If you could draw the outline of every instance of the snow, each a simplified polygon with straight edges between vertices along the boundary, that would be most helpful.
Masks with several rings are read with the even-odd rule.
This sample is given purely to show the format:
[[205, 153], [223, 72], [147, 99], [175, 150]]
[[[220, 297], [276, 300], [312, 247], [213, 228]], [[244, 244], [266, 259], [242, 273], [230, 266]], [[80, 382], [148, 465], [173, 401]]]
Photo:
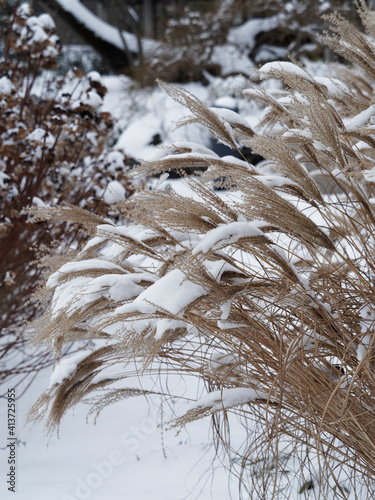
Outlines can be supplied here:
[[99, 72], [95, 71], [92, 71], [87, 74], [87, 77], [90, 81], [101, 84], [103, 83], [103, 81], [102, 77]]
[[247, 128], [251, 130], [251, 127], [249, 123], [246, 119], [242, 117], [236, 112], [230, 109], [218, 107], [217, 108], [216, 106], [209, 109], [216, 114], [221, 118], [225, 120], [229, 123], [235, 125], [242, 125]]
[[[121, 50], [125, 50], [123, 39], [124, 39], [129, 50], [134, 53], [138, 53], [138, 41], [136, 36], [125, 31], [120, 32], [112, 25], [103, 20], [94, 14], [90, 9], [85, 6], [78, 0], [56, 0], [59, 5], [66, 11], [70, 13], [81, 23], [98, 37], [115, 46]], [[158, 44], [152, 40], [142, 39], [143, 50], [147, 53], [153, 52], [158, 48]]]
[[335, 96], [346, 96], [344, 95], [350, 92], [350, 91], [346, 84], [340, 80], [332, 78], [315, 76], [314, 79], [316, 83], [320, 84], [325, 86], [329, 93]]
[[363, 337], [357, 348], [357, 358], [359, 362], [364, 358], [369, 351], [371, 347], [375, 345], [374, 342], [374, 334], [370, 334]]
[[263, 399], [273, 401], [275, 400], [273, 398], [266, 395], [260, 390], [244, 387], [238, 387], [234, 388], [213, 391], [204, 396], [190, 406], [189, 410], [203, 409], [205, 408], [210, 409], [210, 412], [219, 411], [225, 408], [229, 408], [249, 402], [256, 399]]
[[48, 132], [41, 128], [36, 128], [25, 138], [31, 142], [35, 142], [48, 145], [49, 146], [53, 146], [55, 142], [55, 139], [53, 135], [49, 132]]
[[162, 318], [157, 320], [156, 327], [156, 332], [154, 336], [155, 340], [160, 340], [163, 336], [168, 330], [172, 330], [176, 331], [179, 328], [186, 328], [186, 323], [181, 321], [175, 320], [171, 320], [166, 318]]
[[371, 182], [375, 182], [375, 167], [369, 170], [364, 170], [363, 169], [362, 174], [366, 181]]
[[4, 189], [5, 187], [6, 189], [6, 182], [4, 181], [9, 181], [10, 179], [10, 177], [6, 174], [0, 171], [0, 188]]
[[116, 171], [116, 169], [123, 169], [125, 166], [124, 159], [124, 155], [122, 152], [115, 150], [111, 150], [106, 156], [105, 161], [105, 165], [107, 169], [107, 170], [110, 174], [114, 175]]
[[256, 68], [253, 62], [249, 58], [246, 53], [239, 52], [237, 47], [229, 45], [215, 45], [210, 60], [212, 64], [216, 64], [222, 67], [222, 76], [232, 75], [230, 74], [240, 73], [249, 76], [253, 76], [256, 72]]
[[[213, 260], [215, 261], [205, 260], [203, 263], [203, 265], [209, 274], [218, 282], [220, 282], [223, 273], [227, 271], [235, 271], [235, 268], [231, 265], [223, 260], [219, 259], [221, 260]], [[220, 255], [220, 250], [216, 253]]]
[[274, 77], [277, 72], [285, 72], [291, 75], [303, 78], [314, 84], [314, 78], [308, 74], [304, 69], [294, 63], [281, 61], [275, 61], [267, 63], [260, 68], [259, 71], [261, 79], [269, 78]]
[[84, 308], [88, 307], [97, 300], [103, 298], [115, 303], [121, 304], [130, 300], [136, 297], [143, 292], [144, 288], [138, 284], [144, 280], [150, 281], [154, 281], [154, 278], [145, 273], [130, 273], [126, 274], [105, 274], [95, 278], [79, 277], [72, 280], [59, 286], [55, 291], [53, 299], [53, 316], [56, 317], [63, 309], [69, 316]]
[[25, 18], [31, 15], [31, 6], [29, 2], [24, 2], [18, 7], [17, 11], [17, 15], [18, 15], [21, 17], [25, 17]]
[[[216, 453], [209, 434], [210, 421], [206, 419], [192, 423], [177, 435], [175, 431], [163, 431], [158, 427], [161, 422], [160, 398], [156, 396], [132, 398], [118, 403], [105, 409], [94, 426], [92, 417], [86, 423], [87, 405], [79, 405], [67, 414], [62, 423], [59, 440], [55, 434], [48, 440], [43, 431], [43, 425], [25, 425], [25, 417], [35, 399], [48, 385], [51, 368], [40, 373], [31, 389], [22, 399], [17, 401], [17, 423], [16, 430], [19, 443], [16, 449], [17, 457], [17, 483], [15, 495], [6, 489], [6, 479], [0, 483], [0, 497], [5, 500], [15, 497], [20, 500], [122, 500], [126, 498], [133, 500], [192, 500], [198, 497], [203, 500], [228, 500], [228, 487], [232, 492], [232, 500], [238, 500], [237, 485], [235, 479], [229, 480], [224, 465], [218, 463], [215, 475], [211, 467]], [[191, 382], [187, 387], [179, 377], [171, 377], [171, 384], [190, 400], [198, 389]], [[8, 451], [0, 448], [0, 458], [5, 474]], [[143, 387], [152, 389], [155, 380], [144, 376]], [[164, 406], [164, 423], [172, 417], [167, 402]], [[0, 405], [0, 420], [5, 422], [7, 417], [6, 406]], [[182, 413], [188, 405], [181, 400], [176, 409]], [[77, 352], [77, 358], [72, 357], [71, 366], [72, 370], [79, 361]], [[61, 369], [61, 375], [69, 375], [69, 368]]]
[[138, 226], [115, 226], [108, 224], [102, 224], [97, 226], [97, 235], [109, 238], [112, 236], [123, 236], [131, 238], [136, 241], [140, 242], [144, 239], [150, 238], [156, 234], [153, 230], [149, 229], [145, 229]]
[[229, 31], [228, 42], [238, 46], [243, 50], [246, 49], [249, 51], [254, 47], [256, 37], [263, 31], [269, 31], [279, 26], [280, 22], [279, 16], [272, 16], [274, 17], [258, 18], [253, 18], [249, 20], [240, 26], [233, 28]]
[[2, 76], [0, 79], [0, 94], [7, 95], [11, 94], [15, 89], [15, 87], [11, 81], [7, 76]]
[[236, 243], [239, 239], [254, 236], [264, 236], [264, 233], [259, 228], [263, 226], [265, 222], [256, 221], [251, 222], [234, 222], [224, 225], [222, 225], [209, 231], [204, 235], [199, 243], [195, 247], [192, 253], [196, 255], [199, 253], [205, 253], [219, 249], [231, 244]]
[[92, 352], [88, 351], [81, 351], [75, 354], [67, 356], [60, 360], [55, 366], [50, 378], [49, 388], [56, 384], [60, 384], [64, 380], [72, 375], [75, 371], [79, 363], [88, 356]]
[[369, 107], [352, 118], [348, 120], [344, 120], [345, 128], [346, 126], [347, 131], [354, 131], [358, 128], [362, 126], [366, 123], [374, 116], [375, 112], [375, 104], [370, 106]]
[[[128, 155], [138, 160], [152, 161], [163, 151], [160, 147], [170, 148], [170, 145], [188, 142], [207, 146], [209, 141], [207, 132], [198, 124], [185, 127], [175, 128], [178, 121], [186, 116], [186, 111], [183, 107], [178, 105], [159, 87], [151, 88], [146, 91], [140, 92], [138, 96], [133, 96], [130, 90], [127, 99], [121, 98], [128, 85], [123, 79], [110, 79], [108, 77], [104, 80], [107, 87], [116, 91], [111, 97], [105, 98], [104, 103], [104, 110], [113, 112], [120, 122], [122, 131], [117, 143], [117, 148], [123, 150]], [[206, 101], [208, 97], [208, 89], [198, 82], [184, 85], [185, 89], [197, 96], [201, 100]], [[152, 143], [154, 138], [159, 136], [162, 142], [155, 147]], [[118, 99], [115, 98], [117, 92]]]
[[[173, 327], [177, 328], [182, 327], [186, 328], [186, 322], [180, 322], [177, 318], [182, 317], [187, 308], [197, 299], [203, 296], [207, 295], [207, 291], [202, 287], [188, 280], [184, 274], [178, 270], [172, 270], [163, 277], [158, 280], [145, 289], [131, 302], [120, 305], [114, 310], [114, 317], [119, 317], [131, 313], [138, 313], [147, 314], [146, 318], [139, 314], [133, 315], [127, 319], [125, 323], [122, 319], [110, 325], [105, 324], [102, 330], [110, 335], [114, 336], [124, 331], [125, 327], [142, 334], [147, 329], [152, 328], [156, 339], [160, 339], [165, 332]], [[170, 315], [175, 316], [175, 318], [165, 318], [162, 320], [155, 318], [154, 313], [158, 311]], [[142, 277], [147, 281], [147, 276]]]
[[126, 196], [126, 191], [122, 184], [120, 182], [116, 181], [111, 181], [107, 186], [105, 190], [103, 195], [103, 199], [106, 203], [110, 204], [114, 204], [122, 201], [125, 200]]
[[[173, 157], [177, 151], [186, 150], [191, 150], [188, 152], [193, 153], [191, 156], [196, 157], [201, 154], [203, 158], [207, 157], [219, 158], [219, 156], [210, 149], [200, 144], [188, 141], [179, 141], [174, 143], [168, 147], [159, 148], [152, 157], [151, 160], [154, 161], [160, 160], [160, 159], [172, 156]], [[178, 157], [182, 157], [181, 153]]]
[[84, 92], [76, 102], [71, 105], [72, 110], [78, 109], [80, 106], [84, 106], [86, 105], [94, 108], [94, 109], [98, 108], [102, 105], [103, 101], [102, 99], [95, 90], [89, 90], [88, 92]]
[[72, 314], [85, 304], [84, 299], [80, 294], [85, 285], [90, 282], [90, 278], [84, 276], [80, 276], [82, 277], [77, 277], [71, 280], [68, 285], [57, 288], [54, 293], [51, 306], [52, 314], [52, 318], [55, 319], [63, 311], [67, 311]]
[[[38, 197], [36, 197], [34, 196], [32, 200], [32, 205], [38, 207], [45, 207], [47, 206], [45, 202]], [[1, 177], [1, 172], [0, 175]]]
[[61, 280], [64, 279], [64, 274], [77, 273], [92, 270], [96, 270], [98, 269], [124, 272], [121, 267], [111, 262], [105, 260], [93, 259], [87, 260], [81, 260], [76, 262], [72, 261], [65, 264], [56, 272], [51, 275], [48, 279], [46, 284], [48, 288], [52, 288], [58, 285]]
[[230, 313], [231, 304], [231, 300], [229, 300], [220, 306], [222, 311], [221, 320], [225, 320], [229, 318], [228, 317]]
[[[48, 45], [43, 51], [43, 57], [52, 59], [58, 57], [59, 53], [58, 49], [52, 45]], [[50, 39], [51, 40], [52, 36]]]
[[[130, 273], [127, 275], [122, 275], [118, 276], [114, 275], [95, 279], [93, 285], [94, 293], [97, 293], [98, 285], [101, 288], [105, 287], [108, 288], [108, 298], [116, 302], [123, 302], [141, 294], [144, 288], [136, 284], [144, 280], [150, 280], [149, 276], [145, 274], [140, 274]], [[101, 278], [102, 283], [98, 282]]]
[[210, 364], [213, 370], [217, 370], [229, 365], [233, 365], [237, 364], [238, 360], [231, 354], [226, 354], [228, 353], [218, 351], [214, 351], [211, 355]]
[[39, 24], [45, 29], [53, 31], [56, 27], [55, 23], [53, 19], [50, 14], [44, 13], [38, 16]]
[[304, 137], [308, 139], [312, 139], [312, 135], [311, 131], [307, 130], [295, 129], [292, 128], [283, 134], [284, 139], [285, 138], [302, 137]]
[[237, 109], [237, 101], [234, 97], [228, 96], [221, 96], [215, 100], [214, 107], [230, 109], [235, 110]]
[[42, 44], [48, 40], [48, 36], [47, 34], [41, 25], [38, 18], [33, 16], [28, 19], [26, 23], [26, 27], [30, 29], [32, 36], [30, 37], [27, 29], [23, 28], [24, 35], [25, 39], [27, 39], [29, 44], [31, 45], [35, 43], [38, 44]]
[[174, 315], [182, 317], [183, 314], [187, 307], [197, 299], [207, 294], [207, 291], [201, 286], [189, 281], [185, 275], [180, 270], [174, 269], [161, 278], [139, 295], [134, 302], [138, 304], [142, 302], [151, 304]]

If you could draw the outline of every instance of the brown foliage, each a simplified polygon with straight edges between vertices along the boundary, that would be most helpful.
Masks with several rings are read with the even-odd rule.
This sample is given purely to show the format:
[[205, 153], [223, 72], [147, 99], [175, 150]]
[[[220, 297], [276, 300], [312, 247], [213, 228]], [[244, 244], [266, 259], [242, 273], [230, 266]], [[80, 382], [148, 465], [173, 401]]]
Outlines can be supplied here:
[[[71, 244], [77, 245], [82, 239], [75, 226], [65, 224], [57, 226], [47, 221], [30, 224], [26, 209], [37, 206], [49, 206], [69, 203], [107, 215], [111, 215], [111, 209], [100, 197], [109, 179], [117, 179], [126, 183], [124, 156], [120, 151], [111, 153], [106, 144], [113, 125], [111, 116], [100, 109], [106, 90], [96, 73], [87, 75], [72, 72], [64, 78], [45, 72], [56, 67], [60, 49], [52, 19], [45, 14], [35, 17], [27, 4], [22, 4], [8, 19], [7, 29], [3, 32], [4, 58], [1, 65], [0, 83], [0, 327], [2, 338], [0, 358], [4, 366], [0, 373], [0, 382], [9, 381], [10, 377], [30, 374], [42, 368], [50, 360], [47, 352], [26, 356], [22, 354], [26, 340], [20, 329], [25, 321], [35, 318], [37, 304], [31, 300], [32, 294], [40, 284], [42, 269], [36, 260], [52, 250], [58, 253], [69, 252]], [[12, 357], [18, 358], [16, 369], [10, 361]]]

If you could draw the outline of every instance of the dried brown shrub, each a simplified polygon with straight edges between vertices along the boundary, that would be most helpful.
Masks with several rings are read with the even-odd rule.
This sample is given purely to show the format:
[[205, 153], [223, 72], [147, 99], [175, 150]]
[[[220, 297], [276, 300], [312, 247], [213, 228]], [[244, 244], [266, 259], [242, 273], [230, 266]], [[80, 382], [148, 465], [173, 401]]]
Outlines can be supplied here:
[[[70, 203], [86, 209], [95, 209], [96, 213], [111, 216], [117, 214], [102, 199], [101, 194], [110, 180], [119, 180], [131, 190], [127, 180], [124, 154], [120, 151], [110, 151], [107, 145], [113, 124], [112, 117], [100, 109], [106, 90], [97, 73], [85, 74], [72, 72], [64, 77], [46, 71], [56, 68], [60, 49], [52, 18], [46, 14], [34, 16], [30, 6], [24, 3], [7, 17], [7, 25], [2, 34], [4, 50], [0, 71], [0, 322], [1, 339], [0, 356], [1, 363], [0, 382], [21, 381], [20, 374], [27, 378], [51, 361], [47, 350], [25, 354], [26, 337], [21, 328], [26, 320], [34, 319], [37, 311], [36, 303], [30, 299], [42, 279], [42, 268], [36, 262], [43, 254], [53, 252], [62, 254], [70, 251], [70, 246], [79, 244], [82, 239], [75, 226], [65, 224], [57, 225], [45, 220], [34, 225], [29, 223], [25, 209], [35, 206], [50, 206]], [[6, 15], [6, 7], [2, 6], [1, 16]]]

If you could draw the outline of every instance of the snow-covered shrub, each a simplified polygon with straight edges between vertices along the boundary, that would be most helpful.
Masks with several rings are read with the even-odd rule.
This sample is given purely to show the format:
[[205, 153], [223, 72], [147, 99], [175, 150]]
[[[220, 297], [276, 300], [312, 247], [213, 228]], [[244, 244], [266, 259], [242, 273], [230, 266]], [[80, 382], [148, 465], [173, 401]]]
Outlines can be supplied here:
[[173, 51], [165, 50], [157, 60], [151, 62], [151, 67], [158, 76], [173, 81], [190, 81], [202, 78], [202, 69], [210, 70], [214, 72], [220, 72], [220, 63], [212, 62], [215, 46], [226, 44], [229, 29], [232, 23], [232, 16], [233, 2], [229, 1], [220, 4], [208, 3], [206, 9], [194, 10], [189, 5], [184, 5], [180, 11], [175, 11], [173, 16], [166, 20], [163, 36], [167, 47], [173, 47]]
[[[207, 128], [217, 140], [239, 152], [242, 144], [248, 145], [268, 160], [258, 168], [233, 156], [219, 157], [207, 148], [187, 142], [163, 150], [157, 160], [143, 164], [132, 173], [139, 176], [188, 167], [207, 167], [201, 177], [185, 177], [185, 192], [161, 188], [137, 193], [121, 205], [132, 225], [116, 225], [105, 220], [82, 221], [82, 214], [56, 208], [55, 218], [74, 217], [96, 234], [78, 254], [48, 278], [46, 289], [54, 294], [49, 309], [39, 323], [35, 340], [53, 343], [57, 357], [66, 341], [96, 339], [85, 358], [58, 364], [51, 385], [34, 406], [29, 417], [38, 420], [48, 408], [48, 425], [52, 431], [70, 407], [100, 388], [93, 409], [95, 413], [116, 400], [146, 392], [127, 387], [125, 379], [133, 375], [134, 360], [142, 370], [193, 375], [204, 382], [206, 393], [171, 424], [177, 427], [210, 414], [219, 437], [232, 457], [233, 470], [237, 472], [252, 499], [256, 488], [263, 490], [258, 498], [288, 497], [288, 476], [281, 462], [285, 455], [299, 457], [302, 474], [310, 473], [299, 492], [316, 487], [323, 498], [345, 498], [349, 489], [364, 483], [364, 498], [370, 498], [375, 476], [375, 245], [374, 172], [375, 28], [373, 16], [362, 2], [360, 12], [368, 34], [364, 35], [339, 16], [330, 17], [332, 31], [324, 40], [356, 67], [340, 70], [336, 77], [316, 77], [292, 62], [268, 63], [259, 69], [261, 79], [277, 78], [285, 87], [274, 94], [254, 87], [244, 91], [246, 98], [259, 100], [267, 106], [256, 132], [242, 117], [225, 109], [210, 109], [189, 92], [173, 85], [161, 84], [168, 94], [191, 111], [184, 123], [198, 122]], [[262, 432], [249, 430], [246, 441], [239, 450], [231, 447], [228, 427], [235, 414], [246, 429], [263, 424]], [[227, 191], [219, 196], [212, 188], [212, 180], [225, 177]]]
[[291, 57], [297, 60], [304, 57], [315, 59], [322, 56], [324, 48], [319, 36], [322, 25], [321, 16], [336, 9], [348, 10], [348, 4], [339, 0], [293, 0], [289, 1], [271, 0], [233, 0], [194, 2], [120, 2], [115, 5], [102, 3], [103, 19], [97, 15], [81, 0], [62, 1], [52, 0], [59, 13], [65, 12], [73, 30], [78, 32], [100, 55], [104, 64], [117, 73], [124, 73], [144, 85], [152, 85], [157, 78], [175, 82], [201, 80], [204, 69], [215, 75], [252, 74], [256, 66], [264, 62]]
[[201, 79], [204, 73], [224, 77], [230, 75], [245, 75], [253, 77], [256, 68], [261, 64], [276, 60], [316, 60], [323, 57], [328, 50], [321, 39], [320, 34], [324, 26], [323, 16], [330, 14], [336, 9], [344, 12], [352, 18], [356, 18], [354, 10], [338, 0], [320, 0], [313, 2], [306, 0], [296, 0], [282, 2], [278, 0], [257, 0], [250, 2], [243, 0], [226, 0], [222, 2], [204, 2], [196, 5], [188, 3], [172, 9], [170, 17], [166, 18], [161, 43], [153, 55], [145, 58], [137, 70], [144, 73], [145, 81], [151, 77], [160, 78], [168, 82], [182, 82]]
[[[96, 213], [117, 216], [112, 208], [113, 198], [109, 205], [103, 198], [110, 182], [119, 182], [127, 186], [125, 156], [121, 151], [110, 151], [106, 145], [113, 126], [112, 117], [101, 109], [106, 90], [98, 73], [92, 72], [87, 75], [72, 71], [63, 78], [47, 71], [56, 66], [60, 48], [52, 18], [46, 14], [34, 16], [29, 4], [23, 2], [8, 19], [8, 25], [2, 34], [3, 52], [0, 67], [0, 327], [2, 332], [0, 354], [1, 359], [10, 353], [16, 357], [25, 340], [18, 329], [23, 322], [34, 317], [36, 308], [29, 300], [41, 277], [41, 270], [35, 263], [37, 257], [53, 244], [54, 250], [67, 251], [72, 240], [77, 245], [77, 229], [67, 226], [54, 227], [47, 222], [32, 227], [24, 210], [34, 206], [49, 206], [66, 203], [89, 209], [95, 208]], [[17, 358], [18, 367], [16, 371], [9, 367], [1, 370], [1, 382], [18, 373], [28, 373], [44, 365], [39, 353], [35, 360]], [[124, 187], [120, 199], [124, 199], [127, 193]]]
[[333, 0], [318, 0], [314, 2], [307, 0], [294, 0], [282, 2], [278, 0], [257, 0], [250, 2], [238, 0], [243, 12], [242, 16], [246, 16], [242, 25], [237, 28], [242, 35], [239, 39], [244, 49], [247, 43], [249, 57], [257, 64], [263, 64], [270, 61], [281, 59], [287, 60], [289, 57], [295, 60], [306, 58], [316, 59], [322, 57], [325, 48], [320, 36], [323, 25], [322, 16], [338, 10], [354, 17], [355, 9], [350, 8], [341, 1]]
[[257, 66], [261, 63], [291, 57], [297, 60], [304, 57], [315, 59], [323, 55], [324, 46], [319, 35], [323, 25], [322, 16], [333, 11], [333, 5], [340, 9], [340, 2], [320, 0], [318, 2], [300, 1], [281, 2], [272, 0], [249, 2], [241, 0], [227, 0], [223, 2], [207, 2], [198, 4], [197, 8], [189, 4], [174, 8], [170, 17], [166, 18], [160, 45], [152, 56], [144, 57], [143, 62], [134, 68], [134, 75], [141, 76], [146, 83], [150, 78], [160, 78], [169, 82], [183, 82], [202, 79], [203, 72], [221, 76], [240, 74], [253, 75]]

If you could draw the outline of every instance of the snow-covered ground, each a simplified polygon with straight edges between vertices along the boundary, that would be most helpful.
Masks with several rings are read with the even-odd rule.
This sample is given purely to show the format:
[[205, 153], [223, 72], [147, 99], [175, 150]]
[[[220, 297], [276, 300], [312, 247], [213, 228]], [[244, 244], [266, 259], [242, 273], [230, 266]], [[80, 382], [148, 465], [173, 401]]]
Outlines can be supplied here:
[[[182, 392], [185, 398], [177, 401], [162, 401], [160, 396], [137, 397], [128, 399], [105, 408], [95, 423], [92, 416], [88, 417], [89, 406], [81, 404], [65, 416], [58, 435], [47, 436], [43, 424], [30, 425], [25, 422], [27, 413], [37, 397], [48, 386], [52, 369], [47, 369], [40, 373], [29, 391], [17, 402], [16, 435], [18, 441], [16, 451], [16, 494], [7, 490], [9, 448], [4, 449], [3, 444], [7, 442], [7, 411], [5, 403], [0, 406], [1, 438], [0, 460], [1, 468], [0, 498], [26, 500], [240, 500], [238, 480], [227, 471], [228, 462], [222, 453], [216, 456], [208, 417], [192, 422], [180, 431], [169, 429], [167, 423], [173, 415], [182, 415], [191, 404], [191, 400], [199, 398], [199, 391], [195, 381], [171, 376], [169, 383], [172, 390]], [[286, 453], [281, 454], [286, 457], [283, 498], [299, 499], [337, 498], [332, 485], [330, 497], [320, 496], [318, 490], [313, 488], [299, 494], [301, 486], [309, 483], [309, 471], [304, 477], [298, 470], [298, 465], [293, 454], [288, 459]], [[348, 485], [347, 499], [372, 500], [375, 494], [366, 489], [354, 491], [350, 488], [344, 472], [342, 486]], [[245, 437], [243, 428], [235, 419], [231, 419], [231, 441], [234, 446], [241, 445]], [[262, 467], [264, 459], [259, 454], [254, 457], [248, 471], [256, 479], [258, 466]], [[155, 385], [156, 380], [147, 375], [142, 381], [142, 387], [157, 389]], [[255, 490], [242, 497], [256, 500], [269, 497], [259, 496]], [[270, 471], [271, 491], [274, 475], [270, 467]]]
[[[43, 425], [25, 425], [26, 414], [37, 397], [49, 384], [50, 370], [46, 370], [40, 374], [30, 390], [17, 403], [17, 417], [16, 434], [18, 440], [16, 473], [17, 479], [16, 498], [20, 500], [79, 500], [83, 499], [102, 500], [172, 500], [201, 498], [206, 499], [227, 500], [229, 496], [228, 486], [231, 486], [234, 499], [237, 486], [234, 480], [230, 483], [230, 479], [223, 468], [214, 472], [212, 468], [214, 453], [208, 419], [192, 423], [177, 435], [176, 430], [162, 431], [159, 425], [163, 418], [167, 420], [171, 413], [166, 402], [162, 416], [160, 410], [160, 397], [139, 397], [129, 399], [104, 409], [95, 426], [92, 417], [86, 422], [89, 406], [81, 405], [67, 415], [62, 424], [59, 437], [55, 434], [49, 438], [44, 434]], [[0, 489], [0, 498], [13, 498], [13, 493], [7, 490], [6, 481], [8, 450], [1, 449], [1, 462], [2, 478]], [[0, 411], [2, 437], [1, 442], [5, 442], [7, 415], [4, 403]]]

